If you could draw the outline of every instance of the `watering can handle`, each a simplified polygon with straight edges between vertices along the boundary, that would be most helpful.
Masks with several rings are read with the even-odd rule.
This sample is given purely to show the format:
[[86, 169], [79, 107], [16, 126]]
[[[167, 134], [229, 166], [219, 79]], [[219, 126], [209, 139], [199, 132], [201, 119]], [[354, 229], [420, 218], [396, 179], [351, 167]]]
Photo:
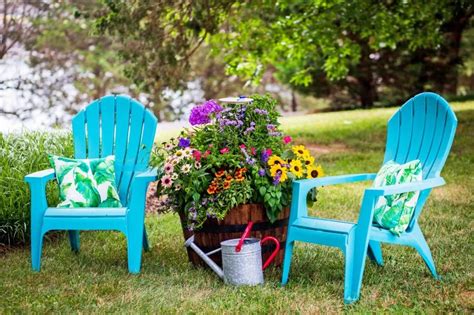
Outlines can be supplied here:
[[249, 221], [247, 226], [235, 249], [236, 252], [240, 252], [244, 242], [245, 238], [247, 238], [252, 228], [253, 224], [253, 222], [251, 221]]
[[276, 246], [275, 250], [274, 250], [270, 256], [265, 262], [263, 265], [262, 270], [265, 270], [274, 259], [278, 253], [280, 249], [280, 243], [276, 238], [271, 236], [268, 236], [262, 239], [260, 244], [262, 244], [269, 240], [274, 242]]

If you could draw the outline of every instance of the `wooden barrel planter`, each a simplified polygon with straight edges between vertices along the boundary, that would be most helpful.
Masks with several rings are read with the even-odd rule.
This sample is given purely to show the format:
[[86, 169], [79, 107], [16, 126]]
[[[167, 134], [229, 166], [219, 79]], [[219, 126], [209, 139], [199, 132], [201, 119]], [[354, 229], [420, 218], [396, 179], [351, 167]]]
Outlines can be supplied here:
[[[287, 229], [289, 213], [289, 208], [285, 208], [274, 223], [270, 223], [266, 215], [266, 212], [263, 206], [259, 204], [245, 204], [231, 209], [223, 220], [219, 221], [216, 219], [208, 219], [205, 223], [202, 228], [197, 231], [188, 231], [186, 228], [186, 222], [183, 215], [179, 214], [183, 228], [183, 232], [185, 239], [195, 234], [195, 244], [201, 248], [205, 253], [219, 248], [222, 241], [241, 237], [249, 221], [253, 221], [254, 223], [250, 236], [261, 239], [267, 236], [275, 236], [280, 242], [280, 250], [274, 261], [274, 265], [278, 266], [282, 264], [287, 234]], [[192, 249], [187, 248], [189, 260], [195, 265], [200, 266], [207, 266]], [[270, 241], [262, 246], [263, 262], [270, 256], [275, 247]], [[220, 252], [210, 256], [214, 262], [221, 266], [222, 264]]]

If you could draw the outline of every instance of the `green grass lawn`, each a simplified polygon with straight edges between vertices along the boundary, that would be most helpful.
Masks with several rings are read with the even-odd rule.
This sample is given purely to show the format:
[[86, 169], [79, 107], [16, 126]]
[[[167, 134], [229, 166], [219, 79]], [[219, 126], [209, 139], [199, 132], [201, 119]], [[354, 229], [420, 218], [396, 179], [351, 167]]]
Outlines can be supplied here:
[[[348, 306], [343, 305], [343, 256], [337, 249], [297, 243], [289, 283], [285, 288], [279, 286], [280, 270], [275, 268], [265, 271], [266, 282], [263, 286], [237, 288], [226, 286], [210, 271], [194, 268], [188, 263], [177, 214], [149, 215], [146, 221], [153, 249], [143, 256], [142, 272], [139, 276], [128, 275], [127, 268], [125, 239], [121, 234], [113, 232], [82, 232], [81, 251], [78, 255], [71, 253], [66, 237], [44, 242], [42, 272], [34, 274], [30, 269], [29, 249], [23, 248], [14, 249], [0, 257], [0, 313], [37, 312], [105, 312], [136, 313], [175, 312], [204, 313], [249, 313], [290, 312], [303, 313], [348, 311], [355, 312], [395, 311], [400, 313], [413, 312], [459, 312], [472, 313], [474, 309], [473, 247], [474, 137], [474, 102], [454, 103], [459, 125], [453, 148], [443, 173], [448, 185], [433, 191], [420, 218], [420, 223], [432, 251], [442, 281], [435, 281], [414, 249], [397, 246], [383, 245], [385, 267], [378, 267], [368, 261], [359, 303]], [[284, 129], [296, 139], [310, 146], [325, 168], [327, 175], [377, 171], [383, 158], [386, 122], [396, 108], [318, 114], [282, 119]], [[312, 215], [356, 221], [363, 188], [371, 183], [353, 185], [328, 187], [321, 190], [320, 199], [312, 211]]]

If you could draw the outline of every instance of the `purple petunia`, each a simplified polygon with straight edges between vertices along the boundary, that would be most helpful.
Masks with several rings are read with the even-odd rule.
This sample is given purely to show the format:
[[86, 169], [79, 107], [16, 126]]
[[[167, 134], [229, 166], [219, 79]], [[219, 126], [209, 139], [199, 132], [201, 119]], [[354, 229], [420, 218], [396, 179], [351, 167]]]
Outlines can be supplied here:
[[208, 100], [210, 101], [207, 101], [201, 105], [194, 107], [191, 111], [190, 117], [189, 118], [189, 122], [193, 125], [200, 125], [209, 123], [211, 119], [210, 116], [211, 113], [217, 113], [221, 111], [222, 111], [222, 107], [213, 100]]
[[265, 163], [267, 163], [268, 160], [271, 154], [270, 154], [268, 150], [263, 150], [261, 154], [261, 160]]
[[254, 158], [248, 157], [246, 159], [246, 163], [251, 166], [253, 166], [256, 162]]
[[275, 186], [279, 184], [280, 182], [281, 175], [281, 171], [278, 171], [274, 178], [273, 182], [273, 186], [274, 184]]
[[268, 112], [267, 111], [262, 109], [257, 108], [253, 111], [256, 113], [260, 115], [268, 115]]
[[276, 127], [276, 126], [272, 124], [268, 124], [266, 127], [268, 131], [275, 131]]
[[261, 175], [261, 177], [265, 176], [265, 170], [263, 169], [259, 169], [258, 173], [260, 177]]
[[190, 139], [186, 138], [180, 138], [179, 141], [178, 146], [182, 148], [186, 148], [190, 146]]
[[244, 132], [244, 135], [246, 135], [255, 130], [255, 122], [251, 121], [253, 122], [250, 122], [250, 127], [246, 128]]

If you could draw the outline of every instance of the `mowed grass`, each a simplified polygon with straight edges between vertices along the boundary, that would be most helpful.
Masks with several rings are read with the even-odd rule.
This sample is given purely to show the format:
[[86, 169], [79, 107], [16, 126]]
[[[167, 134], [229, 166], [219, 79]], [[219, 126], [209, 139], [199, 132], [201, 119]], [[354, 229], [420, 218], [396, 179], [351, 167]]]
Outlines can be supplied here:
[[[117, 232], [82, 232], [80, 254], [71, 253], [66, 237], [44, 242], [42, 272], [31, 272], [29, 250], [22, 248], [14, 249], [0, 257], [0, 313], [37, 312], [85, 313], [98, 312], [137, 313], [281, 313], [372, 312], [381, 311], [434, 313], [457, 312], [472, 313], [474, 309], [473, 246], [474, 138], [474, 102], [453, 103], [459, 122], [458, 130], [453, 148], [443, 173], [448, 185], [433, 191], [420, 218], [420, 224], [430, 246], [442, 280], [435, 281], [414, 249], [406, 247], [383, 245], [385, 266], [379, 268], [367, 260], [360, 301], [350, 306], [343, 305], [343, 256], [337, 249], [297, 243], [289, 283], [286, 287], [279, 286], [280, 270], [274, 267], [265, 272], [266, 282], [263, 286], [237, 288], [226, 286], [210, 271], [192, 267], [188, 264], [177, 214], [147, 215], [146, 223], [153, 249], [144, 255], [141, 275], [128, 275], [125, 238]], [[377, 171], [383, 158], [386, 122], [396, 108], [319, 114], [281, 119], [284, 129], [298, 141], [307, 144], [318, 157], [328, 175]], [[363, 189], [371, 183], [328, 187], [321, 190], [319, 201], [311, 211], [313, 215], [350, 220], [356, 220]]]

